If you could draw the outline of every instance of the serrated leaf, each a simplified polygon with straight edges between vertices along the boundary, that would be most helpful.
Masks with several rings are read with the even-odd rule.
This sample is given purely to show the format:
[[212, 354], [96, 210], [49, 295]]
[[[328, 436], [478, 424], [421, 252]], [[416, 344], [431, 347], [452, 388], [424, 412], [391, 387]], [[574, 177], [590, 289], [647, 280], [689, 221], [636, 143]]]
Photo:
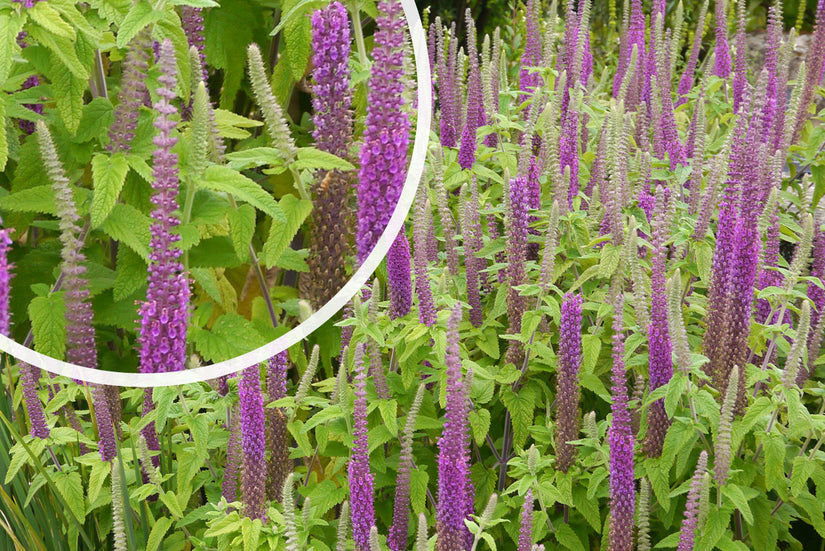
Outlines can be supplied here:
[[278, 205], [281, 215], [273, 218], [269, 236], [262, 250], [262, 260], [268, 268], [276, 265], [280, 257], [288, 247], [312, 209], [311, 200], [299, 199], [292, 195], [285, 195]]
[[289, 62], [292, 78], [297, 81], [302, 80], [306, 70], [312, 50], [311, 29], [311, 23], [308, 16], [311, 12], [309, 4], [297, 10], [293, 8], [299, 3], [294, 0], [286, 0], [282, 8], [285, 14], [294, 14], [285, 22], [283, 33], [286, 58]]
[[198, 186], [209, 190], [228, 193], [264, 212], [275, 219], [283, 216], [275, 199], [252, 180], [233, 170], [224, 166], [212, 165], [205, 170], [201, 179], [197, 182]]
[[562, 523], [556, 523], [555, 528], [556, 529], [555, 534], [557, 541], [565, 548], [574, 551], [586, 551], [581, 541], [573, 530], [568, 524]]
[[481, 445], [485, 440], [489, 430], [491, 419], [490, 413], [487, 409], [479, 408], [469, 412], [469, 422], [476, 444]]
[[791, 495], [795, 497], [801, 494], [802, 491], [807, 489], [807, 481], [813, 474], [816, 468], [815, 464], [808, 460], [807, 456], [802, 455], [794, 458], [791, 477]]
[[103, 485], [111, 470], [111, 463], [102, 461], [100, 461], [93, 466], [89, 475], [88, 494], [89, 502], [94, 503], [98, 496]]
[[535, 404], [535, 392], [532, 387], [526, 386], [521, 389], [517, 394], [507, 388], [502, 395], [502, 401], [507, 409], [510, 413], [512, 423], [514, 439], [513, 440], [515, 446], [519, 447], [523, 447], [529, 434], [529, 428], [532, 423]]
[[606, 243], [602, 249], [600, 254], [599, 271], [599, 278], [609, 278], [614, 273], [618, 266], [621, 256], [622, 248]]
[[34, 298], [29, 305], [28, 310], [29, 317], [32, 323], [32, 328], [34, 339], [34, 347], [36, 351], [56, 359], [62, 360], [65, 354], [66, 344], [66, 330], [65, 305], [62, 293], [55, 293], [48, 296], [39, 296]]
[[135, 251], [128, 247], [119, 247], [117, 253], [117, 264], [116, 277], [113, 290], [113, 297], [115, 301], [120, 301], [136, 292], [147, 285], [147, 263]]
[[148, 263], [150, 250], [149, 248], [151, 219], [132, 206], [123, 204], [116, 204], [102, 225], [104, 232], [112, 238], [128, 246], [137, 253]]
[[396, 400], [382, 400], [378, 402], [378, 407], [385, 426], [393, 436], [397, 436], [398, 432], [397, 415], [397, 404]]
[[230, 209], [227, 213], [230, 229], [230, 236], [238, 258], [244, 261], [249, 260], [249, 246], [255, 231], [255, 223], [256, 219], [254, 207], [248, 205], [241, 205], [236, 209]]
[[731, 502], [735, 508], [739, 510], [747, 524], [752, 525], [754, 522], [754, 518], [749, 506], [748, 501], [741, 489], [737, 486], [733, 484], [726, 484], [722, 487], [723, 495], [726, 496]]
[[33, 7], [27, 10], [28, 16], [39, 25], [49, 32], [55, 35], [72, 40], [75, 40], [75, 32], [71, 25], [64, 21], [58, 12], [46, 2], [37, 2]]
[[190, 268], [190, 272], [195, 282], [206, 292], [209, 297], [217, 303], [222, 303], [223, 299], [217, 278], [213, 269], [209, 268], [196, 268]]
[[194, 415], [188, 419], [188, 426], [194, 442], [196, 455], [201, 458], [205, 458], [207, 454], [209, 435], [209, 429], [207, 417], [200, 415]]
[[85, 518], [85, 507], [83, 487], [80, 475], [77, 471], [71, 472], [59, 471], [52, 475], [56, 486], [61, 495], [69, 506], [69, 512], [82, 524]]
[[94, 191], [90, 212], [92, 229], [101, 225], [114, 207], [117, 201], [124, 184], [129, 167], [125, 158], [122, 154], [107, 155], [99, 153], [92, 158], [92, 168]]
[[5, 101], [0, 101], [0, 170], [4, 170], [8, 159], [8, 142], [6, 128], [6, 106]]
[[162, 541], [166, 533], [172, 524], [172, 520], [167, 517], [160, 516], [155, 522], [154, 526], [153, 526], [146, 544], [146, 551], [155, 551], [161, 548]]
[[222, 316], [216, 321], [211, 330], [198, 328], [190, 331], [191, 338], [197, 349], [206, 360], [216, 362], [226, 360], [245, 353], [265, 344], [264, 340], [254, 327], [254, 324], [237, 314], [229, 313]]
[[83, 117], [83, 95], [86, 89], [86, 81], [79, 78], [60, 60], [58, 55], [52, 52], [52, 71], [50, 75], [52, 82], [52, 87], [58, 111], [65, 126], [72, 134], [76, 131]]
[[784, 440], [781, 435], [772, 433], [763, 437], [762, 442], [765, 452], [765, 481], [766, 489], [778, 489], [781, 483], [784, 487], [785, 481], [784, 460], [786, 448]]
[[294, 164], [296, 169], [301, 170], [305, 169], [312, 170], [333, 170], [350, 171], [355, 170], [355, 166], [345, 160], [330, 153], [311, 147], [301, 147], [298, 151], [296, 160]]
[[139, 0], [133, 4], [120, 25], [117, 36], [117, 47], [122, 49], [126, 48], [130, 41], [145, 27], [158, 21], [164, 16], [164, 12], [159, 10], [155, 10], [150, 2], [143, 0]]
[[418, 515], [424, 512], [426, 508], [427, 487], [429, 479], [429, 475], [426, 471], [419, 469], [413, 469], [410, 474], [411, 475], [410, 484], [410, 501], [413, 512]]
[[162, 502], [168, 509], [170, 513], [174, 516], [178, 518], [183, 518], [183, 513], [175, 493], [170, 491], [171, 492], [161, 492], [159, 497]]
[[[227, 166], [234, 170], [244, 170], [261, 166], [283, 166], [283, 158], [279, 149], [268, 147], [257, 147], [233, 152], [226, 155], [228, 161]], [[235, 127], [227, 123], [223, 126]]]
[[84, 65], [78, 57], [75, 45], [72, 40], [52, 34], [40, 27], [34, 26], [29, 26], [28, 31], [33, 40], [46, 47], [55, 56], [52, 60], [51, 67], [53, 71], [49, 76], [53, 86], [56, 80], [60, 78], [59, 74], [54, 73], [54, 70], [59, 66], [64, 69], [85, 85], [89, 76], [88, 68]]
[[189, 43], [186, 35], [183, 30], [181, 21], [175, 9], [168, 9], [163, 12], [163, 17], [158, 21], [154, 30], [157, 39], [162, 42], [164, 39], [168, 39], [172, 42], [175, 52], [176, 66], [179, 77], [177, 83], [182, 98], [190, 98], [191, 69], [189, 51]]

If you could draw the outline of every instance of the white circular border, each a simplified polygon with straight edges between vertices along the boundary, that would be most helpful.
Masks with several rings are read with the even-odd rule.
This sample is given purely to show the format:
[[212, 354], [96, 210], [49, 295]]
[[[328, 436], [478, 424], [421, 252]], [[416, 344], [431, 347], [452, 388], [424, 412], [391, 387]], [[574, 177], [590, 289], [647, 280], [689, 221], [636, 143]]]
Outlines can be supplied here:
[[378, 240], [373, 250], [348, 282], [336, 293], [334, 297], [306, 320], [285, 334], [263, 346], [240, 356], [214, 364], [193, 369], [166, 373], [125, 373], [93, 369], [55, 359], [25, 347], [0, 333], [0, 351], [8, 353], [22, 361], [53, 373], [89, 383], [128, 387], [153, 387], [177, 385], [199, 382], [234, 373], [253, 365], [258, 364], [304, 339], [344, 307], [364, 285], [386, 255], [396, 236], [401, 230], [413, 202], [424, 168], [428, 145], [432, 111], [431, 78], [426, 36], [414, 0], [401, 0], [402, 5], [409, 29], [417, 71], [418, 91], [418, 108], [415, 140], [407, 176], [398, 202], [386, 228]]

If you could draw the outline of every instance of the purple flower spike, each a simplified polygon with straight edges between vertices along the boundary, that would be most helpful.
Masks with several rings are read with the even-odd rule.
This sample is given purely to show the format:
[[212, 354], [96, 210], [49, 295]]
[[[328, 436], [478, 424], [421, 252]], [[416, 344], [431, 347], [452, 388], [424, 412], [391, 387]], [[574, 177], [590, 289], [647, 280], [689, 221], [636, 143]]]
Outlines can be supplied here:
[[359, 344], [355, 352], [355, 399], [353, 408], [354, 426], [354, 440], [352, 453], [348, 468], [353, 538], [355, 542], [356, 551], [369, 551], [369, 536], [371, 527], [375, 524], [375, 520], [373, 488], [373, 476], [370, 471], [367, 414], [366, 379], [366, 368], [364, 360], [365, 350], [363, 344]]
[[429, 274], [429, 260], [430, 248], [429, 239], [433, 224], [432, 210], [429, 202], [426, 197], [426, 189], [421, 189], [417, 197], [415, 208], [415, 221], [413, 230], [414, 246], [413, 258], [415, 275], [415, 288], [419, 304], [419, 322], [430, 327], [436, 323], [436, 313]]
[[691, 482], [686, 505], [685, 517], [683, 520], [677, 551], [693, 551], [694, 547], [695, 532], [697, 528], [698, 512], [700, 504], [700, 500], [705, 474], [707, 470], [707, 453], [704, 449], [700, 455], [695, 472]]
[[475, 157], [477, 142], [476, 137], [478, 128], [486, 125], [486, 113], [483, 96], [483, 88], [478, 53], [476, 43], [476, 28], [469, 8], [467, 14], [467, 35], [469, 62], [469, 71], [467, 91], [467, 103], [465, 125], [462, 134], [458, 158], [460, 166], [464, 169], [470, 169], [475, 161]]
[[139, 111], [147, 94], [146, 81], [145, 76], [149, 66], [150, 36], [148, 29], [138, 33], [129, 44], [129, 50], [123, 63], [121, 85], [117, 96], [118, 102], [114, 109], [114, 121], [109, 131], [109, 143], [106, 148], [112, 152], [122, 151], [129, 154], [138, 123]]
[[410, 123], [407, 112], [404, 108], [403, 29], [405, 22], [399, 0], [387, 0], [378, 3], [377, 30], [374, 35], [375, 46], [373, 51], [374, 61], [370, 78], [364, 136], [360, 157], [361, 165], [358, 192], [358, 230], [356, 236], [359, 263], [363, 263], [387, 225], [401, 192], [405, 178]]
[[346, 158], [352, 138], [352, 95], [350, 88], [349, 56], [351, 40], [349, 22], [346, 8], [337, 1], [314, 12], [312, 17], [313, 75], [315, 83], [313, 87], [314, 130], [313, 135], [317, 147], [322, 150]]
[[462, 317], [462, 308], [457, 304], [453, 309], [447, 324], [447, 345], [445, 362], [447, 374], [446, 391], [446, 411], [442, 435], [438, 443], [439, 450], [438, 461], [439, 482], [437, 501], [437, 551], [450, 551], [469, 548], [472, 543], [472, 535], [463, 521], [473, 512], [473, 497], [474, 491], [470, 477], [468, 417], [468, 399], [466, 386], [461, 370], [458, 327]]
[[240, 432], [238, 406], [236, 403], [231, 412], [228, 420], [229, 430], [229, 439], [227, 444], [226, 459], [222, 482], [221, 491], [222, 496], [229, 502], [237, 501], [238, 473], [239, 468], [242, 458], [240, 447]]
[[187, 6], [181, 6], [181, 21], [183, 29], [188, 41], [189, 47], [195, 47], [198, 53], [198, 57], [200, 61], [200, 68], [203, 82], [206, 83], [208, 78], [204, 49], [205, 45], [204, 26], [202, 8]]
[[582, 296], [568, 293], [564, 297], [561, 308], [561, 319], [559, 333], [559, 361], [557, 379], [557, 425], [556, 434], [557, 466], [560, 471], [566, 473], [572, 465], [577, 449], [567, 442], [578, 439], [579, 425], [579, 409], [580, 389], [578, 379], [578, 373], [581, 362], [582, 349], [581, 338], [582, 308]]
[[716, 40], [714, 75], [724, 79], [727, 79], [731, 71], [731, 61], [730, 50], [728, 42], [727, 19], [726, 9], [727, 1], [723, 0], [717, 0], [715, 8], [716, 28]]
[[[523, 177], [518, 177], [510, 181], [509, 190], [509, 208], [507, 230], [507, 263], [508, 294], [507, 298], [509, 329], [509, 334], [518, 334], [521, 330], [521, 321], [525, 306], [525, 300], [515, 288], [523, 283], [525, 278], [525, 266], [527, 251], [528, 221], [527, 204], [527, 180]], [[518, 341], [512, 340], [508, 348], [507, 361], [519, 364], [523, 349]]]
[[[652, 271], [651, 284], [651, 322], [648, 328], [649, 350], [649, 364], [650, 390], [652, 391], [668, 383], [674, 373], [671, 356], [672, 346], [668, 328], [666, 282], [666, 262], [667, 250], [664, 244], [669, 234], [667, 220], [667, 214], [670, 192], [668, 188], [658, 188], [656, 196], [656, 205], [654, 218]], [[644, 451], [650, 457], [657, 457], [661, 455], [665, 436], [670, 423], [664, 407], [664, 399], [654, 402], [651, 406], [648, 422], [648, 430], [644, 443]]]
[[530, 98], [535, 88], [541, 85], [541, 76], [537, 73], [529, 70], [540, 65], [542, 56], [542, 48], [539, 24], [540, 3], [536, 0], [528, 0], [525, 13], [526, 21], [526, 33], [525, 48], [521, 60], [521, 68], [519, 76], [519, 89], [521, 93], [518, 101], [523, 102]]
[[178, 178], [177, 155], [171, 151], [178, 140], [171, 134], [177, 123], [170, 117], [177, 111], [171, 103], [175, 96], [176, 75], [174, 50], [171, 41], [165, 40], [160, 49], [159, 63], [161, 71], [157, 93], [160, 98], [153, 107], [159, 115], [154, 124], [160, 133], [152, 140], [157, 147], [153, 154], [153, 191], [152, 202], [156, 208], [152, 211], [153, 224], [151, 228], [150, 254], [147, 299], [140, 307], [141, 322], [140, 341], [140, 370], [146, 374], [184, 370], [186, 351], [186, 331], [188, 315], [189, 287], [187, 278], [182, 273], [183, 267], [178, 259], [182, 252], [174, 245], [181, 237], [173, 232], [180, 223], [174, 212], [178, 208], [177, 199], [179, 183]]
[[263, 398], [260, 387], [259, 367], [255, 365], [244, 370], [240, 376], [239, 392], [240, 417], [242, 440], [242, 467], [241, 486], [244, 509], [244, 515], [253, 519], [265, 520], [264, 503], [265, 505], [267, 467], [265, 459], [266, 440], [265, 435]]
[[614, 334], [613, 338], [612, 395], [612, 422], [608, 436], [610, 452], [610, 494], [611, 524], [609, 548], [613, 551], [631, 551], [633, 547], [633, 524], [635, 501], [634, 459], [633, 455], [634, 439], [631, 427], [626, 381], [627, 377], [624, 362], [623, 301], [620, 296], [616, 302], [613, 324]]
[[[287, 427], [287, 417], [283, 408], [267, 408], [265, 412], [267, 427], [267, 446], [270, 451], [268, 467], [267, 488], [269, 499], [280, 500], [285, 479], [292, 469], [292, 463], [289, 457], [290, 436]], [[287, 376], [289, 368], [287, 351], [283, 351], [269, 359], [268, 364], [266, 385], [268, 402], [273, 402], [286, 396], [287, 390]]]
[[412, 302], [411, 257], [409, 242], [407, 237], [402, 228], [389, 250], [387, 257], [388, 281], [390, 304], [390, 314], [393, 319], [404, 316], [410, 311]]
[[524, 499], [522, 510], [518, 544], [518, 551], [531, 551], [532, 547], [533, 515], [534, 499], [532, 489], [528, 489]]
[[46, 422], [43, 406], [37, 393], [37, 389], [41, 375], [40, 369], [19, 361], [19, 366], [23, 397], [30, 420], [31, 424], [30, 433], [32, 437], [43, 439], [47, 438], [50, 434], [50, 430]]
[[[13, 266], [8, 260], [8, 256], [12, 243], [7, 227], [0, 229], [0, 334], [6, 336], [10, 336], [10, 313], [9, 308], [10, 290], [11, 270]], [[2, 219], [0, 219], [0, 227], [2, 227]]]

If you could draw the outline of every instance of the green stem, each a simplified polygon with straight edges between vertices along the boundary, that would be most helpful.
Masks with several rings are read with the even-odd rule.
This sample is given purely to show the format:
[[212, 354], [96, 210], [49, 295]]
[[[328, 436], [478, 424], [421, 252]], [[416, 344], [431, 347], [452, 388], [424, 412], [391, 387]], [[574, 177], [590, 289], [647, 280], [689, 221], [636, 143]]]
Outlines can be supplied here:
[[[183, 214], [181, 225], [188, 224], [191, 220], [193, 206], [195, 193], [195, 187], [194, 182], [188, 182], [187, 185]], [[184, 271], [189, 271], [189, 250], [187, 249], [183, 254], [183, 259]]]
[[354, 29], [355, 40], [360, 62], [365, 69], [369, 63], [367, 56], [362, 25], [360, 15], [360, 7], [358, 4], [357, 0], [353, 0], [349, 6]]

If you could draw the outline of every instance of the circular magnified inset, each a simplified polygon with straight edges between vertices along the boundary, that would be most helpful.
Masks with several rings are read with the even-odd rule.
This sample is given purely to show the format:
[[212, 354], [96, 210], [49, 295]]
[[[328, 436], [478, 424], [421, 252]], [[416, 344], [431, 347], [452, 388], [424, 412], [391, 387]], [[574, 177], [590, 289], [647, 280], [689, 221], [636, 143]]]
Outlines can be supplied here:
[[[414, 74], [400, 80], [398, 91], [414, 106], [415, 138], [403, 186], [394, 207], [385, 200], [380, 224], [357, 227], [358, 261], [349, 280], [329, 287], [311, 278], [320, 269], [342, 276], [324, 241], [324, 218], [311, 224], [312, 195], [334, 205], [337, 190], [354, 184], [358, 156], [333, 117], [315, 126], [313, 147], [294, 142], [282, 105], [289, 108], [287, 87], [308, 82], [288, 64], [277, 64], [271, 77], [256, 46], [250, 47], [248, 68], [256, 116], [248, 118], [210, 106], [203, 82], [174, 82], [183, 66], [197, 77], [201, 55], [194, 46], [187, 61], [169, 40], [155, 41], [148, 31], [118, 38], [128, 53], [114, 114], [103, 81], [93, 79], [92, 100], [75, 119], [65, 118], [53, 137], [42, 121], [18, 154], [37, 161], [16, 178], [42, 179], [43, 185], [23, 185], [0, 202], [14, 216], [29, 216], [25, 209], [56, 215], [59, 221], [29, 219], [26, 239], [37, 241], [41, 232], [58, 232], [59, 236], [31, 249], [24, 262], [17, 261], [15, 278], [38, 273], [37, 283], [58, 267], [85, 271], [88, 287], [45, 283], [30, 285], [25, 298], [34, 336], [46, 344], [30, 349], [31, 335], [21, 343], [0, 334], [0, 349], [32, 366], [88, 383], [116, 386], [151, 387], [184, 384], [218, 378], [264, 361], [307, 337], [346, 305], [377, 268], [402, 228], [423, 172], [432, 113], [431, 81], [425, 34], [413, 0], [401, 0], [414, 59]], [[85, 348], [74, 343], [66, 362], [50, 357], [65, 352], [67, 325], [58, 322], [62, 316], [70, 323], [105, 325], [111, 342], [134, 349], [142, 342], [140, 363], [154, 364], [153, 372], [126, 372], [84, 367], [98, 363], [82, 356], [96, 353], [93, 333], [71, 337], [91, 339]], [[359, 36], [354, 64], [330, 47], [331, 40], [314, 40], [314, 52], [328, 57], [314, 68], [328, 83], [314, 93], [313, 110], [332, 112], [351, 90], [336, 88], [341, 68], [365, 71], [366, 54]], [[238, 293], [227, 268], [249, 262], [247, 286], [259, 285], [267, 293], [247, 306], [274, 323], [259, 333], [280, 336], [247, 352], [242, 330], [254, 323], [226, 305], [237, 304]], [[201, 358], [212, 364], [180, 370], [163, 363], [185, 341], [175, 338], [193, 322]], [[278, 267], [291, 278], [292, 295], [277, 306], [302, 322], [287, 331], [274, 311], [272, 287], [264, 267]], [[108, 238], [110, 246], [95, 251], [97, 257], [80, 259], [61, 250], [85, 250], [79, 244], [90, 234]], [[336, 33], [349, 33], [345, 11], [343, 22], [333, 12], [316, 21], [332, 39]], [[318, 239], [314, 259], [306, 260], [314, 245], [302, 246], [298, 232], [307, 223]], [[82, 148], [108, 131], [108, 152], [89, 153]], [[142, 113], [134, 125], [117, 117], [130, 103]], [[221, 346], [220, 340], [243, 353], [227, 359], [209, 352]], [[260, 219], [268, 226], [260, 248], [249, 245]], [[173, 123], [177, 93], [192, 99], [182, 107], [182, 122]], [[226, 155], [219, 136], [248, 142]], [[184, 266], [202, 300], [190, 308], [191, 286], [183, 276]], [[69, 184], [83, 177], [91, 181], [94, 192]], [[374, 155], [381, 155], [386, 136], [377, 134]], [[253, 167], [266, 185], [242, 173]], [[116, 122], [109, 131], [100, 120], [111, 116]], [[133, 331], [124, 330], [129, 320], [141, 320]], [[387, 106], [378, 116], [393, 118]], [[117, 264], [117, 271], [105, 268], [107, 261]], [[151, 105], [155, 114], [140, 105]]]

